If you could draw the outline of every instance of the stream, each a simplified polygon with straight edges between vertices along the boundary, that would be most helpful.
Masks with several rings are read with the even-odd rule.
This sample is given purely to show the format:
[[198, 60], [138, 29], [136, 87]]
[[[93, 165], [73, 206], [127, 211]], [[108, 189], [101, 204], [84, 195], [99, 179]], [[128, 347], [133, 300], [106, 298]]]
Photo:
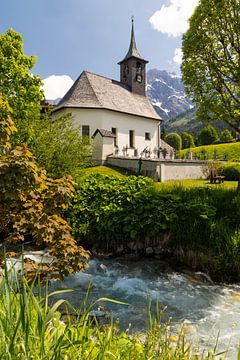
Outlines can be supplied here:
[[107, 312], [120, 321], [120, 330], [130, 329], [130, 333], [146, 329], [147, 315], [147, 293], [151, 300], [153, 313], [157, 300], [160, 309], [165, 308], [164, 319], [172, 318], [171, 323], [173, 332], [179, 331], [184, 323], [184, 330], [188, 339], [201, 349], [214, 348], [219, 335], [217, 351], [229, 350], [224, 359], [237, 359], [237, 354], [240, 338], [240, 285], [218, 285], [211, 283], [205, 274], [198, 273], [188, 274], [176, 272], [165, 266], [160, 261], [151, 259], [138, 261], [122, 260], [102, 260], [92, 259], [89, 263], [89, 268], [84, 272], [69, 277], [63, 282], [56, 282], [51, 286], [51, 290], [62, 289], [73, 289], [74, 292], [60, 295], [70, 301], [75, 307], [79, 307], [86, 294], [88, 287], [93, 284], [88, 299], [88, 303], [102, 297], [107, 297], [128, 303], [128, 305], [122, 305], [105, 302], [101, 304]]

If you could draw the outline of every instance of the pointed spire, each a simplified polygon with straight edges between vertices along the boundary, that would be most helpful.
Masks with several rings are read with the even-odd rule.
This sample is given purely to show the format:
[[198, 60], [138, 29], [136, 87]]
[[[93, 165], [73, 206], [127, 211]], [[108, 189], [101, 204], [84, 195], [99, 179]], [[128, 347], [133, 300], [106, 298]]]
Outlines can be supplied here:
[[132, 23], [131, 37], [129, 49], [125, 57], [120, 63], [132, 57], [134, 57], [145, 61], [141, 56], [138, 51], [136, 44], [134, 29], [134, 17], [133, 15], [131, 19]]

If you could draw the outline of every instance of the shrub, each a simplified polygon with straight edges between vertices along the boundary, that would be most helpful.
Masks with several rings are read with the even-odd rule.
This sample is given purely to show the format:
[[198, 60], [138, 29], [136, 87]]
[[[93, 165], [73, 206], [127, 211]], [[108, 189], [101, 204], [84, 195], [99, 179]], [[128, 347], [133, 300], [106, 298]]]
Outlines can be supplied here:
[[175, 133], [170, 133], [166, 135], [165, 140], [166, 142], [176, 150], [181, 150], [182, 146], [182, 140], [179, 134]]
[[217, 141], [218, 135], [216, 129], [212, 126], [210, 125], [206, 127], [200, 132], [198, 139], [200, 144], [203, 145], [208, 145], [212, 144]]
[[185, 149], [195, 147], [194, 141], [194, 137], [189, 133], [188, 132], [184, 132], [181, 134], [182, 142], [182, 148]]
[[[171, 235], [171, 239], [167, 246], [180, 259], [192, 266], [205, 270], [217, 271], [220, 277], [224, 275], [224, 270], [238, 274], [240, 270], [240, 247], [236, 246], [240, 241], [240, 236], [238, 237], [240, 214], [236, 207], [240, 202], [240, 196], [234, 191], [215, 188], [191, 188], [187, 189], [179, 188], [163, 188], [157, 191], [151, 186], [152, 180], [140, 177], [129, 177], [124, 179], [105, 176], [94, 175], [85, 180], [81, 185], [74, 199], [73, 206], [69, 215], [73, 224], [74, 234], [84, 240], [87, 247], [95, 246], [99, 249], [107, 251], [111, 249], [111, 243], [114, 249], [117, 243], [122, 244], [127, 247], [128, 243], [133, 241], [137, 242], [141, 240], [158, 237], [166, 231]], [[192, 253], [203, 254], [198, 261], [193, 261], [192, 255], [187, 259], [185, 254]]]
[[[55, 276], [57, 272], [61, 278], [73, 272], [80, 271], [84, 268], [85, 260], [89, 255], [82, 247], [78, 246], [72, 236], [70, 227], [66, 220], [63, 219], [62, 214], [68, 207], [73, 196], [74, 190], [73, 182], [70, 178], [52, 179], [47, 177], [46, 171], [38, 165], [33, 155], [26, 146], [11, 147], [10, 136], [17, 131], [10, 117], [11, 110], [7, 102], [0, 97], [0, 207], [0, 238], [2, 242], [15, 244], [22, 243], [29, 238], [38, 246], [43, 246], [48, 247], [52, 260], [51, 262], [38, 264], [44, 276], [48, 273]], [[36, 269], [34, 265], [28, 264], [28, 268], [33, 275]]]
[[238, 181], [240, 178], [240, 163], [228, 163], [222, 167], [222, 176], [223, 174], [226, 178], [226, 180]]
[[228, 129], [223, 130], [220, 134], [220, 142], [224, 143], [231, 142], [233, 141], [233, 137], [231, 133]]
[[84, 182], [80, 183], [76, 196], [74, 197], [73, 206], [70, 213], [74, 234], [77, 238], [94, 239], [97, 241], [110, 241], [117, 238], [134, 238], [136, 234], [134, 226], [129, 226], [130, 220], [125, 222], [124, 227], [124, 219], [131, 215], [129, 209], [138, 195], [143, 193], [150, 188], [153, 182], [150, 178], [131, 176], [124, 178], [120, 178], [99, 174], [88, 176]]

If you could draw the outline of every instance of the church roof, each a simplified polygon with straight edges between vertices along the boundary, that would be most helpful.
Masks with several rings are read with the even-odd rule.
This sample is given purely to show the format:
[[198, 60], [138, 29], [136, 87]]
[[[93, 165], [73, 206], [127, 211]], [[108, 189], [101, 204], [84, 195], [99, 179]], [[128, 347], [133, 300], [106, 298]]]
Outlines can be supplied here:
[[57, 111], [64, 108], [81, 108], [104, 109], [125, 113], [142, 117], [150, 118], [156, 120], [161, 120], [147, 97], [130, 92], [127, 85], [123, 84], [122, 83], [108, 78], [85, 71], [84, 70], [73, 85], [53, 111]]
[[92, 138], [96, 138], [95, 137], [97, 134], [98, 133], [103, 137], [117, 138], [115, 137], [117, 136], [110, 131], [105, 129], [99, 129], [98, 127], [92, 136]]
[[138, 49], [137, 49], [135, 37], [134, 30], [134, 21], [132, 18], [132, 23], [131, 38], [130, 42], [129, 49], [124, 59], [117, 64], [120, 64], [125, 61], [133, 57], [143, 61], [146, 63], [148, 63], [148, 61], [144, 60], [139, 53]]

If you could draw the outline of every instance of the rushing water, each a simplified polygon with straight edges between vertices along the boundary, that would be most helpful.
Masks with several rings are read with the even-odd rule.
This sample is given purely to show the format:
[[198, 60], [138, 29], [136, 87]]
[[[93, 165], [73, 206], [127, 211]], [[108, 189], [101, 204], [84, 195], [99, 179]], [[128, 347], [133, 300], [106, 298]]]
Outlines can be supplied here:
[[108, 303], [103, 304], [105, 310], [111, 313], [115, 319], [119, 318], [122, 330], [127, 329], [131, 322], [131, 331], [141, 331], [146, 327], [147, 313], [147, 293], [152, 302], [152, 307], [154, 312], [154, 304], [158, 301], [160, 308], [165, 308], [165, 318], [172, 317], [173, 331], [181, 328], [182, 323], [189, 339], [199, 345], [201, 349], [214, 347], [219, 333], [218, 351], [229, 349], [226, 359], [236, 359], [240, 336], [240, 285], [216, 285], [199, 280], [194, 276], [187, 275], [169, 270], [166, 273], [156, 260], [129, 261], [117, 260], [90, 260], [90, 266], [86, 272], [77, 274], [66, 279], [64, 283], [56, 283], [53, 288], [64, 289], [74, 289], [73, 293], [64, 295], [78, 308], [86, 294], [89, 284], [92, 284], [89, 301], [95, 300], [101, 297], [107, 297], [128, 303], [128, 305], [120, 305]]
[[[62, 289], [73, 289], [73, 292], [58, 295], [67, 299], [78, 309], [81, 305], [82, 301], [85, 297], [90, 284], [92, 285], [88, 300], [88, 304], [102, 297], [112, 298], [126, 303], [129, 305], [120, 305], [106, 302], [101, 304], [108, 313], [112, 315], [115, 319], [119, 318], [121, 331], [130, 328], [130, 332], [141, 331], [146, 328], [147, 316], [147, 296], [151, 299], [153, 312], [157, 300], [160, 308], [165, 308], [164, 315], [165, 320], [171, 317], [172, 330], [176, 332], [180, 330], [183, 324], [188, 339], [201, 349], [214, 347], [218, 337], [218, 351], [229, 350], [224, 359], [237, 359], [237, 353], [240, 340], [240, 285], [217, 285], [209, 282], [204, 274], [188, 274], [172, 271], [169, 267], [157, 260], [126, 261], [122, 260], [98, 260], [94, 259], [89, 262], [89, 268], [83, 273], [78, 273], [73, 276], [69, 276], [64, 282], [56, 282], [52, 284], [51, 290]], [[24, 255], [33, 260], [38, 261], [42, 253], [32, 253]], [[21, 259], [13, 263], [15, 268], [21, 268]]]

